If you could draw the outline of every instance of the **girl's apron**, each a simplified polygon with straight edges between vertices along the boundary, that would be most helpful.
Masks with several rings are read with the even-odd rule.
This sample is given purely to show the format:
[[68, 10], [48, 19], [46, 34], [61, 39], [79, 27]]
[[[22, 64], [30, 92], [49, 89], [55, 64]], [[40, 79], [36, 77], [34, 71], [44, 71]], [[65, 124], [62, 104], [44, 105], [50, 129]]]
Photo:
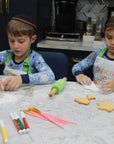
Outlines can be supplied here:
[[103, 49], [97, 57], [96, 60], [94, 64], [93, 70], [94, 76], [94, 82], [97, 84], [101, 84], [99, 83], [103, 82], [103, 80], [110, 79], [114, 79], [114, 61], [109, 60], [102, 58], [102, 57], [106, 51], [108, 49], [106, 48], [104, 49]]

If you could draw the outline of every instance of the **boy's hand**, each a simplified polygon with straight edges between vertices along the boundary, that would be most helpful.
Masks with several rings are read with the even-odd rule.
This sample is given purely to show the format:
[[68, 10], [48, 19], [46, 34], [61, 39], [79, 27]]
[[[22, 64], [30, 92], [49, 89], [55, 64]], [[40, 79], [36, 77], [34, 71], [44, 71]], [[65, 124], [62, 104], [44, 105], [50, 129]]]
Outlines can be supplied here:
[[83, 84], [88, 85], [90, 85], [92, 83], [91, 79], [87, 76], [83, 74], [80, 74], [76, 76], [77, 81], [83, 85]]
[[4, 91], [4, 87], [3, 82], [0, 78], [0, 87], [1, 91]]
[[18, 89], [21, 85], [22, 84], [22, 80], [21, 76], [14, 76], [10, 78], [7, 78], [4, 82], [4, 90], [9, 91], [14, 91]]
[[112, 92], [113, 90], [114, 92], [114, 79], [107, 79], [106, 81], [105, 79], [101, 85], [101, 87], [100, 87], [103, 92], [103, 93], [108, 94]]

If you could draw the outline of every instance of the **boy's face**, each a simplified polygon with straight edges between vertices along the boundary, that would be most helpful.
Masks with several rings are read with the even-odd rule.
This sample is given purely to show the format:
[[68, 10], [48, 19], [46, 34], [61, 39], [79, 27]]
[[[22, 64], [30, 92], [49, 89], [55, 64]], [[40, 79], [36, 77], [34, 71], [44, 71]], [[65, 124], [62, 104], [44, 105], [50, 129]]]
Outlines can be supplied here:
[[106, 46], [108, 47], [108, 51], [112, 54], [114, 55], [114, 29], [112, 30], [106, 30], [105, 33], [105, 38]]
[[35, 40], [34, 36], [31, 38], [26, 35], [16, 36], [16, 37], [12, 35], [11, 36], [8, 32], [8, 39], [9, 45], [13, 52], [15, 56], [15, 60], [16, 58], [20, 61], [23, 60], [28, 56], [29, 50], [31, 46], [31, 45], [36, 39]]

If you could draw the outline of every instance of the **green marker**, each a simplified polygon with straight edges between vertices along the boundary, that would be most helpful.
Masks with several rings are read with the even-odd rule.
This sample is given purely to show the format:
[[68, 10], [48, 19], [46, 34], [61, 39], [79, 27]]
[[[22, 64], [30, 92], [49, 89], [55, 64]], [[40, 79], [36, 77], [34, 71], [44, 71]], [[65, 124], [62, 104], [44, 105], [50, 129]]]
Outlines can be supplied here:
[[22, 133], [25, 133], [26, 132], [25, 128], [18, 115], [16, 114], [18, 113], [14, 113], [14, 116], [17, 121], [19, 124], [22, 130]]

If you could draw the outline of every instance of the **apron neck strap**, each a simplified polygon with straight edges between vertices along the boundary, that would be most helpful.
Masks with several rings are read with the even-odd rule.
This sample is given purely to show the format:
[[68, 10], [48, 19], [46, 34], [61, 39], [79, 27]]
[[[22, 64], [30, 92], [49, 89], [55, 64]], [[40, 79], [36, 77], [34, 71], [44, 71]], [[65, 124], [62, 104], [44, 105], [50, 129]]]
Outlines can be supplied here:
[[107, 50], [107, 48], [104, 48], [99, 54], [99, 55], [97, 56], [102, 57]]
[[7, 63], [11, 60], [13, 56], [13, 52], [12, 52], [7, 56], [6, 60], [6, 64]]
[[29, 62], [29, 58], [31, 51], [30, 49], [29, 52], [29, 53], [25, 60], [24, 59], [23, 71], [28, 72], [26, 73], [31, 74], [32, 73], [31, 70]]
[[[31, 51], [31, 50], [30, 48], [28, 56], [25, 58], [23, 67], [23, 71], [27, 72], [29, 74], [33, 73], [31, 71], [31, 70], [29, 62], [29, 58]], [[11, 60], [13, 56], [13, 52], [11, 52], [6, 59], [6, 63], [7, 63]]]

